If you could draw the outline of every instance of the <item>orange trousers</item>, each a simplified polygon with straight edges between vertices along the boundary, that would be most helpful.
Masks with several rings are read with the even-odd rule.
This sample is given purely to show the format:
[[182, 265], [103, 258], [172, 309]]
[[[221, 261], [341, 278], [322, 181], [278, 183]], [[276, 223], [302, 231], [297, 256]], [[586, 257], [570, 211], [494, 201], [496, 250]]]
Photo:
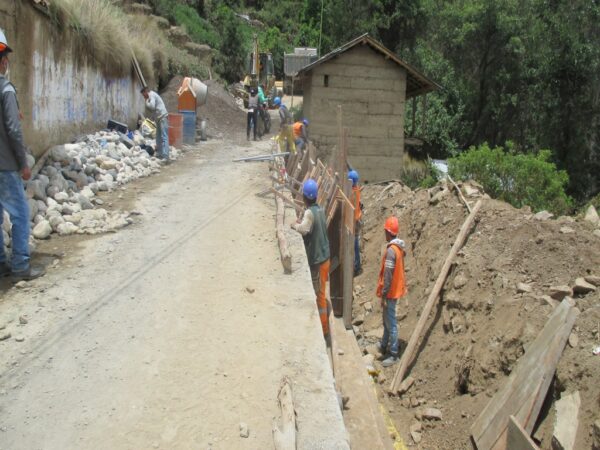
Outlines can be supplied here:
[[328, 280], [330, 267], [330, 261], [329, 259], [320, 264], [312, 266], [310, 266], [312, 282], [316, 297], [316, 302], [324, 337], [328, 338], [330, 333], [329, 326], [329, 317], [331, 309], [329, 302], [327, 301], [326, 290], [326, 285]]

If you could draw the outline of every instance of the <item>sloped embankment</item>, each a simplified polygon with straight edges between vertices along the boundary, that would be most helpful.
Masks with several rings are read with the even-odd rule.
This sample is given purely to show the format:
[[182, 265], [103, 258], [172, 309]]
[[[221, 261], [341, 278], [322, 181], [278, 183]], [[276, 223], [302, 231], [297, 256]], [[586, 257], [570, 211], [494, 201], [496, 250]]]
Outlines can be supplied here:
[[[430, 319], [424, 344], [410, 373], [417, 381], [402, 398], [390, 398], [386, 402], [406, 442], [412, 442], [408, 427], [422, 428], [422, 448], [472, 448], [469, 439], [471, 425], [493, 395], [504, 382], [529, 343], [534, 340], [558, 301], [549, 295], [555, 285], [573, 287], [577, 278], [585, 277], [597, 283], [600, 275], [600, 239], [593, 234], [594, 228], [590, 223], [568, 217], [542, 221], [527, 208], [518, 210], [505, 203], [486, 198], [479, 214], [479, 221], [458, 256], [445, 284], [441, 300]], [[389, 214], [398, 215], [401, 225], [400, 237], [407, 242], [406, 266], [409, 294], [400, 303], [397, 311], [401, 344], [404, 349], [442, 265], [467, 214], [465, 206], [443, 184], [428, 190], [413, 191], [398, 183], [385, 186], [366, 186], [363, 192], [365, 219], [363, 249], [364, 273], [355, 279], [354, 315], [360, 344], [365, 353], [375, 353], [373, 345], [382, 332], [381, 308], [374, 293], [384, 239], [382, 223]], [[554, 420], [553, 402], [562, 394], [580, 390], [581, 400], [576, 448], [590, 448], [592, 444], [592, 423], [599, 419], [600, 391], [597, 375], [600, 369], [600, 356], [592, 355], [592, 349], [600, 344], [600, 286], [594, 292], [575, 294], [576, 303], [581, 312], [573, 330], [573, 336], [563, 353], [535, 437], [541, 440], [541, 448], [549, 448]], [[442, 410], [443, 418], [439, 422], [418, 421], [419, 411], [426, 406]], [[397, 367], [383, 369], [376, 361], [379, 383], [388, 385]], [[473, 204], [477, 197], [486, 197], [475, 184], [462, 188], [470, 194], [469, 201]]]

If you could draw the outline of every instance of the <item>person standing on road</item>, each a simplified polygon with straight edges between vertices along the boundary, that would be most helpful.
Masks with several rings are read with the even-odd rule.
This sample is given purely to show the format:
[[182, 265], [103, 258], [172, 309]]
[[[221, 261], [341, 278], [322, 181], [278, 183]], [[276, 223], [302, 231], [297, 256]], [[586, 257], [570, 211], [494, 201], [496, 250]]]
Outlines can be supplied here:
[[256, 88], [251, 88], [249, 94], [247, 116], [247, 140], [250, 140], [250, 131], [252, 126], [253, 132], [253, 140], [256, 141], [257, 139], [258, 113], [259, 100]]
[[0, 277], [12, 275], [14, 281], [34, 279], [44, 274], [44, 270], [40, 268], [35, 268], [30, 265], [30, 254], [29, 245], [30, 227], [29, 206], [24, 193], [23, 180], [28, 181], [31, 176], [31, 170], [28, 165], [26, 156], [27, 152], [24, 142], [21, 128], [19, 107], [15, 87], [8, 81], [9, 63], [8, 56], [12, 51], [7, 42], [4, 32], [0, 29], [0, 204], [0, 225], [2, 224], [5, 210], [9, 213], [12, 224], [12, 256], [9, 264], [4, 249], [3, 233], [0, 229]]
[[391, 216], [385, 222], [384, 227], [387, 246], [382, 259], [376, 292], [381, 301], [384, 330], [379, 349], [383, 359], [382, 366], [388, 367], [398, 362], [399, 349], [396, 310], [398, 300], [406, 294], [406, 288], [404, 266], [405, 242], [397, 238], [399, 230], [399, 225], [397, 217]]
[[293, 131], [295, 142], [295, 146], [297, 151], [301, 152], [308, 143], [308, 127], [309, 121], [305, 118], [300, 121], [295, 122], [293, 126]]
[[353, 201], [354, 207], [355, 235], [354, 250], [354, 276], [358, 276], [362, 271], [360, 251], [360, 237], [362, 222], [361, 188], [358, 184], [359, 178], [358, 172], [354, 170], [350, 170], [348, 174], [348, 179], [352, 181]]
[[168, 125], [168, 113], [163, 100], [156, 92], [151, 90], [147, 87], [145, 87], [140, 91], [145, 99], [146, 108], [151, 112], [152, 118], [156, 125], [156, 153], [158, 158], [169, 162], [169, 148]]
[[[294, 153], [296, 152], [293, 136], [291, 125], [292, 125], [292, 115], [288, 109], [281, 101], [281, 97], [275, 97], [274, 104], [279, 108], [280, 128], [280, 132], [277, 139], [279, 143], [281, 152], [284, 151]], [[285, 159], [287, 165], [287, 156]]]
[[318, 187], [316, 181], [311, 178], [303, 183], [303, 197], [306, 208], [301, 221], [291, 224], [291, 228], [297, 231], [303, 236], [313, 287], [316, 297], [316, 302], [324, 336], [327, 346], [331, 347], [331, 337], [329, 327], [329, 318], [331, 307], [326, 295], [326, 285], [329, 276], [330, 262], [330, 252], [325, 214], [323, 210], [316, 202], [318, 194]]

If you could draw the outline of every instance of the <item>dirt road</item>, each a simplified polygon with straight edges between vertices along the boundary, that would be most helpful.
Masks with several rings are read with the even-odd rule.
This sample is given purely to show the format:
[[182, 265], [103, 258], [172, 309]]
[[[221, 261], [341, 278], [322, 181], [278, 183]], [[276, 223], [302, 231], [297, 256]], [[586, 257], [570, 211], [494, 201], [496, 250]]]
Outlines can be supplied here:
[[[0, 289], [0, 334], [10, 332], [12, 337], [0, 342], [0, 449], [206, 449], [272, 449], [271, 426], [278, 412], [276, 397], [281, 378], [288, 375], [293, 383], [299, 427], [298, 448], [347, 448], [346, 435], [337, 403], [300, 238], [289, 233], [294, 256], [294, 274], [284, 275], [279, 261], [274, 231], [273, 200], [257, 198], [254, 194], [268, 186], [265, 163], [232, 163], [231, 158], [268, 151], [268, 142], [238, 143], [213, 142], [199, 147], [154, 178], [129, 186], [115, 206], [121, 202], [140, 212], [137, 223], [116, 233], [90, 239], [54, 238], [40, 247], [42, 252], [51, 253], [66, 248], [66, 256], [44, 277], [23, 288]], [[240, 422], [248, 424], [249, 438], [240, 437]]]

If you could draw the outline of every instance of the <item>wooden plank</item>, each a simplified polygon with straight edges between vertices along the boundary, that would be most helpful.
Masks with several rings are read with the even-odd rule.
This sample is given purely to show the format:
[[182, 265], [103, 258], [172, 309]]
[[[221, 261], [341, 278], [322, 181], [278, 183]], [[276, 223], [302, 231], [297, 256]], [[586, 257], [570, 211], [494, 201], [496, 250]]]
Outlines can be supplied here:
[[555, 403], [556, 415], [552, 440], [551, 444], [553, 450], [574, 450], [576, 441], [577, 431], [579, 423], [578, 418], [581, 401], [579, 391], [576, 391], [569, 394], [563, 394], [560, 399]]
[[451, 250], [444, 263], [439, 275], [423, 309], [423, 311], [407, 345], [406, 349], [401, 357], [400, 364], [391, 383], [391, 392], [396, 393], [403, 379], [412, 360], [415, 352], [417, 348], [418, 342], [425, 326], [432, 308], [438, 298], [454, 259], [459, 250], [463, 245], [472, 226], [476, 216], [482, 204], [482, 200], [479, 200], [466, 220], [463, 224]]
[[280, 192], [273, 188], [271, 188], [271, 192], [277, 197], [280, 197], [285, 203], [294, 208], [298, 212], [302, 214], [304, 212], [304, 208], [301, 207], [295, 203], [286, 196]]
[[[352, 329], [352, 315], [353, 293], [354, 267], [354, 209], [351, 204], [344, 203], [343, 216], [343, 221], [346, 226], [342, 227], [342, 247], [343, 269], [343, 320], [345, 328], [349, 330]], [[348, 196], [351, 191], [351, 183], [348, 179], [343, 183], [344, 190]], [[350, 227], [348, 227], [347, 223], [350, 223]]]
[[491, 400], [471, 427], [471, 431], [473, 440], [479, 450], [496, 449], [506, 449], [508, 434], [508, 419], [512, 414], [527, 433], [531, 433], [542, 405], [559, 360], [578, 313], [569, 299], [565, 299], [554, 311], [552, 315], [525, 354], [519, 361], [506, 382]]
[[280, 255], [280, 258], [285, 274], [292, 274], [292, 259], [291, 255], [285, 234], [284, 228], [285, 216], [285, 210], [283, 201], [281, 197], [275, 195], [276, 213], [276, 233]]
[[333, 206], [331, 208], [327, 216], [327, 220], [326, 224], [328, 228], [335, 215], [339, 203], [337, 200], [337, 198], [334, 198]]
[[331, 327], [333, 335], [335, 353], [337, 353], [335, 375], [336, 385], [342, 388], [342, 395], [349, 398], [347, 408], [343, 410], [344, 421], [350, 437], [351, 447], [357, 449], [390, 450], [394, 448], [380, 410], [373, 383], [365, 368], [360, 350], [356, 342], [353, 332], [345, 329], [342, 319], [333, 317]]
[[280, 409], [280, 421], [275, 421], [272, 428], [274, 445], [276, 450], [296, 450], [296, 413], [294, 407], [292, 385], [288, 378], [283, 378], [278, 395], [278, 401]]
[[[496, 394], [480, 414], [471, 429], [474, 442], [480, 442], [484, 434], [492, 427], [496, 427], [501, 430], [507, 426], [509, 416], [516, 413], [520, 408], [512, 402], [526, 391], [538, 391], [542, 382], [537, 375], [540, 366], [537, 359], [531, 358], [531, 355], [539, 355], [555, 334], [555, 330], [560, 328], [567, 314], [565, 304], [556, 308], [544, 328], [519, 362], [518, 366], [513, 370], [506, 383]], [[495, 442], [488, 442], [486, 448], [490, 448]], [[496, 437], [502, 433], [498, 432]]]
[[528, 433], [521, 427], [514, 417], [515, 416], [510, 416], [508, 424], [508, 429], [507, 450], [539, 450], [539, 449]]

